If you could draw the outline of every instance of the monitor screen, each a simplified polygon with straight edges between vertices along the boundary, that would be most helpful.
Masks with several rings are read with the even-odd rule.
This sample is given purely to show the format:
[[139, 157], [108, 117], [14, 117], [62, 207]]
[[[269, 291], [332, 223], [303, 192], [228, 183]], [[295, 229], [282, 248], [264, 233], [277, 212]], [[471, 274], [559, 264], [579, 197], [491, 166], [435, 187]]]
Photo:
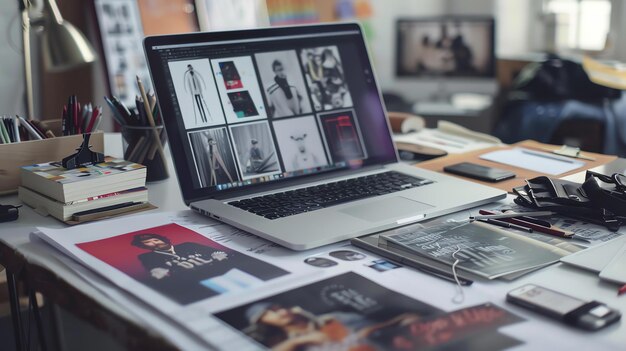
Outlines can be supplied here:
[[402, 19], [397, 21], [397, 40], [396, 73], [398, 77], [430, 77], [434, 76], [453, 77], [476, 77], [491, 78], [495, 76], [494, 22], [493, 18], [451, 17]]
[[340, 27], [327, 26], [291, 28], [200, 34], [172, 37], [170, 45], [167, 38], [148, 38], [147, 48], [151, 71], [160, 105], [163, 109], [164, 119], [183, 192], [193, 196], [317, 174], [328, 171], [394, 162], [395, 153], [365, 47], [358, 26], [353, 24]]

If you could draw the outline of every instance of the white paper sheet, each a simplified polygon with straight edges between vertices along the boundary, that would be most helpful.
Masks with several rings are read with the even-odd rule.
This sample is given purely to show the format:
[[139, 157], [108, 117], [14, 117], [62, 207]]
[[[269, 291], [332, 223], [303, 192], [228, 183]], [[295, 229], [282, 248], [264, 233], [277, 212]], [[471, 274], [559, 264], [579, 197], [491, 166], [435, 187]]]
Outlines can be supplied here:
[[510, 149], [490, 152], [480, 156], [481, 159], [508, 165], [554, 176], [569, 172], [579, 168], [585, 165], [585, 163], [577, 160], [548, 153], [519, 148]]

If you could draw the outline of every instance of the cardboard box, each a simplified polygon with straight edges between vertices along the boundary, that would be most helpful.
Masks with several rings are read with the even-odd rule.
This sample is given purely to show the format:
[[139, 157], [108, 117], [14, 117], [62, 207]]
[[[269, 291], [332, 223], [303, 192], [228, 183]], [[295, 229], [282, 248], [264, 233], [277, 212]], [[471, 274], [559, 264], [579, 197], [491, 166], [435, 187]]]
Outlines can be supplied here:
[[[15, 193], [20, 185], [20, 168], [23, 166], [53, 161], [60, 161], [65, 157], [73, 153], [81, 144], [83, 140], [82, 134], [62, 137], [8, 144], [0, 144], [0, 195]], [[101, 131], [91, 134], [90, 143], [93, 151], [104, 153], [104, 135]]]

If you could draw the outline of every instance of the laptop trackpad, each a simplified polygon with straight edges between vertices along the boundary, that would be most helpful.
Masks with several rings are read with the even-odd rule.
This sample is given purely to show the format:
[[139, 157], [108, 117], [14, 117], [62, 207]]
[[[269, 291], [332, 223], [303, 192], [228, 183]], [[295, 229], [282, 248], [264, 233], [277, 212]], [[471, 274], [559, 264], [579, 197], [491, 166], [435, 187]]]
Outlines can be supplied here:
[[428, 209], [432, 208], [433, 206], [406, 198], [398, 196], [370, 202], [360, 205], [353, 206], [339, 211], [340, 212], [356, 217], [360, 219], [372, 222], [378, 222], [386, 220], [390, 218], [402, 217], [422, 214]]

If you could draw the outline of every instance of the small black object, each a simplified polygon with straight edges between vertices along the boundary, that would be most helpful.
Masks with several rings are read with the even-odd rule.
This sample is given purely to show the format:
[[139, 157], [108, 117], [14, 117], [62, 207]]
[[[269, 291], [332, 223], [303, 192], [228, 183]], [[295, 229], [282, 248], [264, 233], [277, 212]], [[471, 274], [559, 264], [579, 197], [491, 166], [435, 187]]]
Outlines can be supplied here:
[[507, 170], [484, 166], [477, 164], [466, 162], [455, 164], [444, 167], [444, 171], [447, 172], [463, 176], [489, 182], [497, 182], [513, 178], [517, 175]]
[[90, 136], [91, 134], [87, 133], [83, 135], [84, 140], [80, 147], [78, 148], [76, 153], [71, 155], [67, 157], [62, 160], [62, 166], [68, 170], [83, 166], [104, 162], [104, 154], [96, 152], [90, 150], [91, 146], [89, 144]]
[[19, 212], [18, 209], [22, 206], [4, 205], [0, 205], [0, 222], [7, 222], [17, 220], [19, 216]]

